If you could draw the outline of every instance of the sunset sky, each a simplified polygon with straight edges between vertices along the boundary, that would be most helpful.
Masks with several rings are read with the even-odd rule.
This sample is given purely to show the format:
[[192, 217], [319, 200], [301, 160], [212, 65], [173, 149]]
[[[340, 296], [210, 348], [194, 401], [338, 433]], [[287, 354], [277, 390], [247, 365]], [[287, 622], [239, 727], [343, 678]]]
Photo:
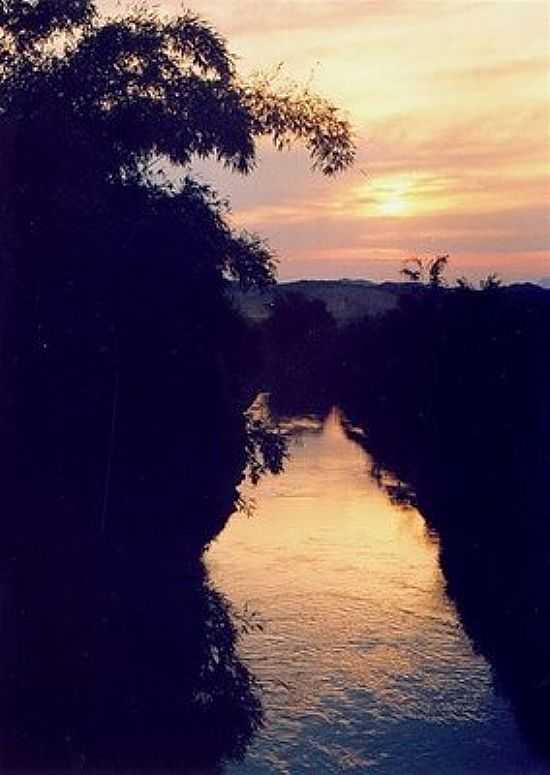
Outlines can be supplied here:
[[[454, 272], [476, 278], [494, 270], [507, 279], [537, 279], [550, 274], [550, 2], [542, 0], [273, 0], [268, 4], [254, 0], [197, 0], [187, 5], [213, 23], [226, 37], [243, 74], [283, 64], [284, 75], [310, 86], [342, 107], [354, 125], [358, 149], [357, 165], [348, 173], [328, 180], [310, 172], [308, 158], [302, 150], [278, 154], [265, 145], [258, 170], [246, 180], [226, 175], [210, 164], [201, 173], [232, 199], [235, 223], [265, 235], [280, 257], [280, 278], [315, 277], [397, 278], [402, 260], [408, 256], [450, 253]], [[182, 4], [173, 0], [156, 2], [158, 10], [177, 11]]]

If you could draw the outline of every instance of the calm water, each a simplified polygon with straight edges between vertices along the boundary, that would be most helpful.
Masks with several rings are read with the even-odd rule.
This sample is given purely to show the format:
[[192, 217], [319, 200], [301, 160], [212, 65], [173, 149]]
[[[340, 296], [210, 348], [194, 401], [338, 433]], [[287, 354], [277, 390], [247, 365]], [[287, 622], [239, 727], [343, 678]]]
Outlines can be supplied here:
[[428, 533], [418, 511], [394, 507], [369, 474], [371, 462], [366, 454], [346, 437], [336, 411], [323, 423], [309, 417], [287, 423], [291, 434], [290, 457], [283, 475], [267, 477], [256, 487], [244, 492], [257, 503], [253, 517], [236, 514], [206, 556], [214, 584], [250, 622], [264, 625], [242, 637], [241, 653], [262, 687], [267, 722], [242, 764], [227, 766], [227, 775], [274, 773], [405, 773], [413, 775], [548, 773], [550, 769], [535, 761], [523, 743], [507, 703], [494, 693], [489, 666], [474, 652], [446, 595], [438, 561], [438, 540]]

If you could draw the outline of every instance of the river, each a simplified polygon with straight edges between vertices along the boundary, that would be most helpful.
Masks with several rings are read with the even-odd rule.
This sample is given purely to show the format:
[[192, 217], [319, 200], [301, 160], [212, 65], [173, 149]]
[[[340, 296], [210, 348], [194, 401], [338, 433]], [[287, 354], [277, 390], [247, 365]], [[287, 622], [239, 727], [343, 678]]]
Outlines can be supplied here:
[[451, 602], [438, 564], [438, 537], [428, 531], [418, 510], [393, 505], [372, 474], [370, 457], [348, 438], [336, 409], [323, 421], [311, 416], [286, 421], [290, 441], [289, 458], [282, 475], [265, 477], [256, 487], [245, 486], [243, 496], [254, 503], [253, 514], [236, 513], [206, 555], [212, 582], [249, 624], [240, 644], [240, 655], [260, 684], [266, 715], [265, 724], [241, 763], [226, 765], [226, 775], [325, 773], [359, 773], [427, 775], [527, 775], [550, 772], [531, 753], [523, 741], [508, 703], [495, 692], [489, 664], [474, 652]]

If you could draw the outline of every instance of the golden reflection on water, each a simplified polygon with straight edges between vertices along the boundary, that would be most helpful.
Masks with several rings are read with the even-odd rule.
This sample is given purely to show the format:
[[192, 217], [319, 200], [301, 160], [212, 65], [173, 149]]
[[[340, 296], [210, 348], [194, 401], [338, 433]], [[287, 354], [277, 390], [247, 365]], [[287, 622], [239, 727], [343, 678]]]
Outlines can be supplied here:
[[[241, 652], [263, 687], [268, 724], [244, 764], [229, 772], [315, 772], [397, 772], [407, 760], [406, 747], [411, 744], [427, 768], [411, 768], [408, 772], [454, 772], [513, 773], [515, 768], [503, 769], [501, 755], [522, 765], [525, 753], [506, 705], [493, 694], [488, 666], [481, 657], [474, 655], [446, 595], [438, 560], [438, 544], [416, 509], [394, 506], [371, 475], [372, 459], [346, 436], [338, 412], [333, 411], [324, 424], [309, 418], [286, 422], [291, 441], [289, 460], [282, 475], [265, 477], [256, 488], [245, 486], [243, 494], [257, 502], [253, 517], [237, 513], [206, 556], [214, 583], [238, 609], [254, 612], [265, 627], [244, 637]], [[483, 756], [484, 768], [468, 770], [462, 766], [465, 755]], [[503, 751], [501, 733], [506, 734], [514, 751]]]
[[[369, 474], [370, 460], [366, 454], [346, 437], [337, 413], [333, 411], [324, 425], [298, 423], [299, 435], [292, 439], [290, 460], [283, 476], [266, 478], [257, 488], [245, 485], [244, 494], [254, 500], [256, 508], [252, 518], [236, 514], [219, 542], [209, 553], [209, 563], [216, 578], [223, 574], [223, 588], [255, 598], [255, 591], [280, 596], [278, 607], [285, 607], [284, 595], [292, 590], [306, 596], [310, 610], [314, 600], [323, 611], [344, 609], [347, 605], [364, 599], [367, 585], [369, 602], [377, 604], [370, 614], [383, 619], [389, 609], [422, 615], [409, 617], [410, 626], [417, 627], [429, 609], [440, 614], [448, 609], [441, 587], [441, 578], [437, 563], [438, 546], [417, 510], [394, 507]], [[339, 615], [323, 619], [324, 628], [341, 624]], [[279, 553], [282, 549], [285, 556], [283, 564]]]

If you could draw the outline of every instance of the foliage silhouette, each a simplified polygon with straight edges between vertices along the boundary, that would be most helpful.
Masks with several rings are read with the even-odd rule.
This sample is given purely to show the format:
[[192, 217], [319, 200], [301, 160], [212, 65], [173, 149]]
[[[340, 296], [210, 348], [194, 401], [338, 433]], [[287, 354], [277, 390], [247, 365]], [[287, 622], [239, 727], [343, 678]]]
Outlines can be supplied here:
[[[3, 680], [1, 764], [9, 771], [65, 771], [74, 766], [112, 770], [174, 768], [217, 771], [227, 759], [240, 759], [264, 719], [258, 685], [237, 654], [239, 633], [247, 624], [211, 586], [202, 563], [181, 564], [176, 574], [129, 573], [116, 562], [80, 568], [89, 573], [87, 587], [67, 585], [64, 572], [54, 576], [51, 571], [40, 590], [35, 589], [35, 580], [27, 577], [18, 587], [18, 597], [11, 605], [26, 604], [26, 617], [17, 616], [19, 639], [9, 681]], [[3, 660], [6, 664], [6, 646], [3, 642]]]
[[336, 323], [323, 301], [308, 299], [298, 293], [286, 293], [275, 298], [270, 316], [263, 327], [263, 343], [266, 367], [263, 378], [265, 387], [270, 393], [270, 404], [277, 414], [291, 413], [297, 402], [303, 412], [330, 410], [333, 400], [330, 382], [331, 358], [336, 341]]
[[502, 282], [496, 273], [491, 273], [485, 278], [480, 281], [480, 289], [484, 291], [490, 291], [500, 287], [502, 284]]
[[367, 321], [349, 329], [341, 338], [347, 370], [342, 376], [340, 401], [352, 423], [362, 426], [367, 434], [354, 437], [374, 455], [379, 466], [393, 472], [403, 484], [397, 493], [398, 499], [415, 503], [441, 539], [440, 559], [447, 586], [475, 646], [490, 660], [498, 684], [512, 700], [520, 722], [531, 740], [548, 752], [548, 665], [550, 661], [550, 609], [547, 595], [549, 567], [545, 549], [550, 538], [550, 504], [546, 482], [550, 458], [550, 364], [547, 357], [547, 343], [550, 332], [550, 300], [547, 292], [535, 287], [500, 287], [493, 282], [478, 291], [464, 286], [436, 294], [404, 297], [401, 308], [378, 321]]
[[[260, 423], [251, 428], [244, 415], [259, 387], [260, 352], [257, 335], [233, 308], [225, 289], [231, 279], [245, 288], [273, 283], [276, 261], [262, 238], [230, 228], [226, 204], [189, 174], [191, 161], [209, 157], [239, 174], [254, 170], [258, 141], [269, 136], [279, 150], [296, 140], [305, 144], [315, 168], [330, 176], [350, 165], [354, 152], [350, 128], [334, 107], [313, 94], [260, 77], [244, 83], [221, 35], [191, 12], [164, 18], [142, 6], [127, 15], [104, 18], [91, 0], [0, 0], [0, 284], [2, 471], [6, 507], [2, 541], [2, 574], [13, 603], [13, 623], [21, 642], [11, 669], [3, 677], [5, 694], [15, 705], [2, 707], [4, 758], [20, 766], [66, 766], [71, 751], [100, 766], [142, 766], [147, 762], [188, 765], [201, 747], [216, 761], [241, 754], [259, 722], [259, 705], [251, 696], [251, 679], [234, 654], [234, 634], [222, 600], [188, 579], [186, 615], [180, 614], [182, 563], [194, 563], [239, 502], [236, 488], [248, 468], [252, 477], [280, 468], [283, 445]], [[192, 703], [204, 663], [207, 613], [214, 606], [216, 647], [228, 671], [208, 685], [214, 697], [203, 714]], [[157, 170], [172, 165], [181, 179], [173, 182]], [[200, 726], [215, 735], [207, 747]]]
[[[550, 466], [550, 362], [546, 353], [550, 332], [550, 292], [534, 286], [502, 286], [492, 278], [476, 291], [466, 280], [455, 288], [414, 286], [404, 289], [398, 309], [336, 329], [334, 337], [307, 338], [306, 328], [290, 310], [281, 320], [281, 343], [266, 347], [265, 389], [274, 393], [275, 405], [283, 399], [284, 414], [307, 415], [321, 383], [326, 405], [338, 404], [349, 419], [348, 432], [376, 460], [375, 475], [394, 503], [416, 505], [440, 538], [440, 561], [449, 592], [475, 647], [483, 653], [493, 668], [497, 687], [509, 697], [528, 739], [548, 753], [550, 608], [547, 593], [550, 569], [546, 552], [550, 535], [550, 502], [546, 476]], [[287, 350], [296, 369], [284, 368], [284, 354]], [[323, 362], [323, 374], [310, 372], [310, 364]], [[308, 344], [294, 357], [293, 340]], [[273, 319], [265, 324], [265, 338], [274, 324]], [[392, 471], [391, 484], [379, 472]]]
[[441, 255], [431, 259], [424, 259], [416, 257], [407, 260], [400, 273], [410, 282], [421, 282], [429, 285], [433, 288], [439, 288], [445, 284], [444, 273], [449, 261], [449, 255]]
[[27, 475], [40, 467], [37, 503], [45, 497], [58, 511], [82, 511], [89, 530], [98, 509], [102, 526], [109, 523], [108, 510], [124, 509], [122, 491], [137, 490], [144, 474], [166, 508], [183, 473], [176, 463], [178, 433], [182, 443], [186, 433], [175, 418], [182, 415], [182, 398], [226, 419], [238, 435], [242, 412], [252, 397], [253, 340], [225, 297], [226, 280], [233, 277], [245, 288], [274, 282], [275, 259], [258, 236], [231, 231], [225, 216], [225, 206], [210, 189], [186, 175], [175, 184], [150, 172], [162, 159], [184, 168], [196, 157], [212, 157], [236, 172], [247, 173], [255, 166], [257, 140], [268, 135], [279, 149], [298, 139], [306, 145], [314, 166], [330, 176], [352, 163], [354, 151], [349, 126], [333, 106], [309, 92], [274, 84], [261, 75], [247, 84], [240, 79], [224, 40], [207, 24], [190, 12], [167, 19], [140, 7], [125, 17], [101, 18], [92, 1], [30, 2], [12, 0], [1, 4], [0, 135], [5, 186], [0, 209], [3, 225], [2, 266], [6, 295], [2, 321], [7, 326], [2, 363], [7, 376], [3, 398], [4, 420], [13, 433], [15, 416], [19, 448]]

